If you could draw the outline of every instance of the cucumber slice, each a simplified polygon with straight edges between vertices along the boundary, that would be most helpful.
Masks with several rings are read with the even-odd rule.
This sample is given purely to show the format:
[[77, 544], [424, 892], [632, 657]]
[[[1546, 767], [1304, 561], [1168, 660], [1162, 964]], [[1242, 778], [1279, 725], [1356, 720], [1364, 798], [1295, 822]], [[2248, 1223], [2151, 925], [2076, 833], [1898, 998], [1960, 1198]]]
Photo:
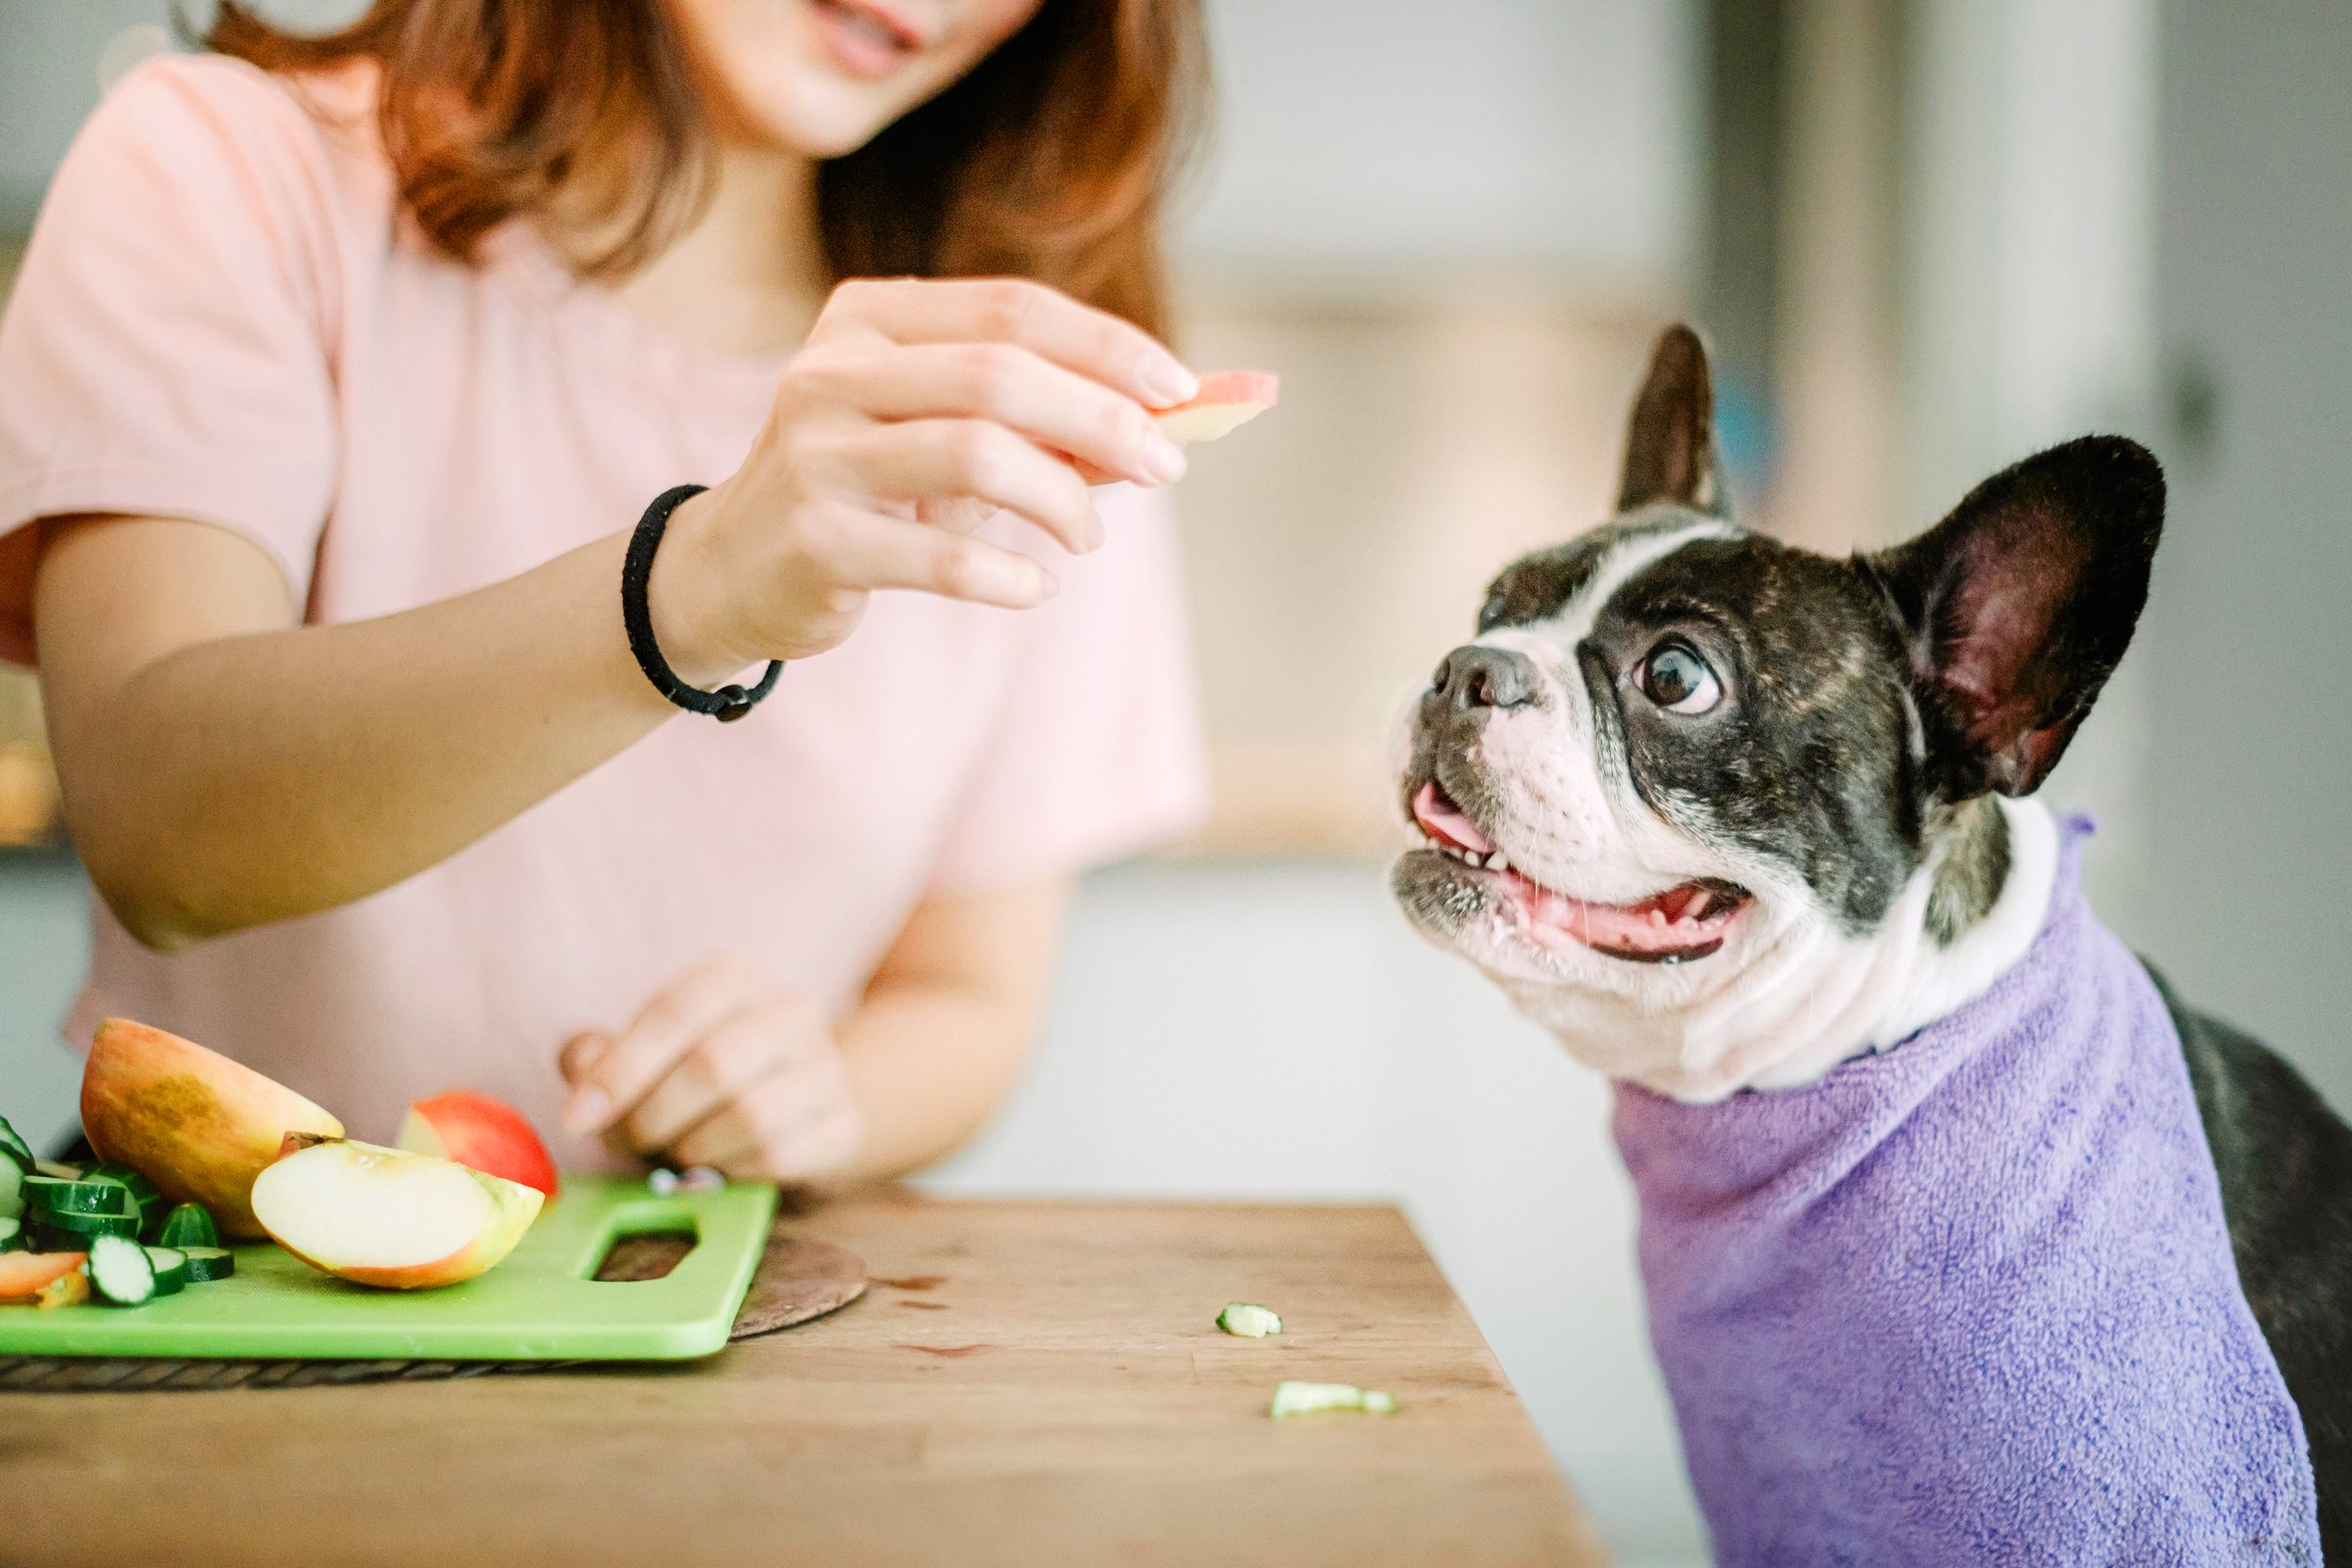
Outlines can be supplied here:
[[1255, 1303], [1234, 1302], [1228, 1304], [1216, 1319], [1216, 1325], [1227, 1334], [1239, 1337], [1261, 1338], [1282, 1333], [1283, 1325], [1279, 1315], [1269, 1308]]
[[28, 1207], [48, 1210], [51, 1214], [122, 1214], [135, 1217], [137, 1204], [134, 1195], [119, 1181], [90, 1177], [70, 1180], [36, 1173], [23, 1178], [22, 1195]]
[[1358, 1410], [1382, 1414], [1394, 1413], [1397, 1405], [1393, 1396], [1385, 1392], [1365, 1390], [1351, 1385], [1284, 1381], [1278, 1385], [1269, 1414], [1276, 1419], [1311, 1412], [1329, 1410]]
[[43, 1207], [35, 1201], [26, 1211], [27, 1220], [45, 1230], [75, 1233], [85, 1245], [89, 1238], [100, 1236], [135, 1238], [141, 1228], [137, 1213], [84, 1213], [61, 1212]]
[[34, 1168], [35, 1158], [27, 1145], [4, 1117], [0, 1117], [0, 1156], [7, 1156], [23, 1170], [27, 1172]]
[[0, 1216], [0, 1253], [24, 1250], [28, 1244], [24, 1232], [23, 1222], [20, 1218]]
[[90, 1246], [88, 1267], [91, 1283], [101, 1297], [115, 1304], [128, 1306], [144, 1304], [158, 1294], [156, 1271], [144, 1249], [134, 1241], [116, 1236], [100, 1236]]
[[155, 1274], [156, 1296], [167, 1296], [178, 1293], [188, 1281], [189, 1271], [185, 1253], [174, 1248], [150, 1246], [143, 1249]]
[[27, 1167], [21, 1166], [11, 1157], [0, 1153], [0, 1217], [16, 1217], [22, 1215], [24, 1205], [21, 1191], [23, 1182], [27, 1174]]
[[160, 1196], [151, 1181], [140, 1172], [126, 1165], [109, 1161], [93, 1166], [84, 1175], [85, 1180], [112, 1180], [129, 1189], [136, 1200], [143, 1204], [154, 1200]]
[[186, 1260], [187, 1278], [190, 1283], [204, 1283], [231, 1277], [234, 1272], [234, 1255], [227, 1249], [217, 1247], [192, 1246], [179, 1249]]
[[180, 1249], [191, 1247], [217, 1248], [220, 1244], [216, 1225], [208, 1210], [194, 1202], [183, 1202], [172, 1207], [163, 1220], [156, 1241], [163, 1247]]

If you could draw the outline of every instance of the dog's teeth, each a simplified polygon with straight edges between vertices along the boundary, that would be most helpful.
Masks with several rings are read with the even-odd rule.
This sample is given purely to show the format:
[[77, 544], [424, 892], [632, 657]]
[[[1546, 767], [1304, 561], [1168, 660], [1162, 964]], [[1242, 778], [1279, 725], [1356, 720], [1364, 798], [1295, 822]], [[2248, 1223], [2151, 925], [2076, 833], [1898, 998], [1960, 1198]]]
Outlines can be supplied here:
[[1711, 893], [1702, 890], [1694, 895], [1686, 905], [1681, 916], [1687, 920], [1695, 920], [1704, 916], [1710, 906], [1712, 899]]
[[1481, 867], [1484, 863], [1484, 858], [1477, 852], [1465, 852], [1464, 857], [1466, 863], [1473, 867]]
[[1662, 908], [1653, 907], [1649, 912], [1649, 921], [1653, 927], [1663, 929], [1669, 924], [1668, 920]]
[[1496, 850], [1488, 857], [1487, 865], [1489, 869], [1499, 872], [1509, 869], [1508, 862], [1503, 852]]

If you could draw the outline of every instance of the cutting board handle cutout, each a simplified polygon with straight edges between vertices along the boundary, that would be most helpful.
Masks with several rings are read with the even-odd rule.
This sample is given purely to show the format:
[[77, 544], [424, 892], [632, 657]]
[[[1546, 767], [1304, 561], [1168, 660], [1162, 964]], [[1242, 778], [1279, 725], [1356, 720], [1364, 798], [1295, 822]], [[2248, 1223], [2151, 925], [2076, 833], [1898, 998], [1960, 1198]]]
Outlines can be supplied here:
[[683, 1263], [700, 1243], [700, 1229], [692, 1213], [651, 1195], [642, 1205], [633, 1203], [615, 1210], [602, 1229], [595, 1247], [588, 1251], [581, 1277], [600, 1283], [643, 1283], [664, 1278]]

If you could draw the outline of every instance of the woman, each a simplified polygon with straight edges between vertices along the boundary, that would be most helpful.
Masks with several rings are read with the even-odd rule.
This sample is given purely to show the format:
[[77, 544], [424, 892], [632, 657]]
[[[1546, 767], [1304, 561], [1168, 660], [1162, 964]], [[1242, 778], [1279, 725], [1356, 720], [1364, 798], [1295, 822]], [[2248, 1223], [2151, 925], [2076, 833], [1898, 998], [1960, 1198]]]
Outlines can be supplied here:
[[[1185, 827], [1202, 800], [1164, 486], [1184, 466], [1148, 417], [1197, 385], [1159, 342], [1158, 193], [1193, 102], [1198, 19], [1184, 0], [381, 0], [345, 33], [306, 40], [224, 7], [205, 56], [151, 62], [117, 86], [75, 143], [39, 220], [0, 335], [0, 635], [39, 665], [71, 830], [100, 895], [92, 975], [68, 1034], [122, 1012], [220, 1048], [383, 1137], [409, 1100], [462, 1083], [514, 1102], [578, 1164], [607, 1150], [797, 1183], [835, 1184], [906, 1172], [954, 1147], [1004, 1091], [1036, 1025], [1073, 872]], [[707, 695], [787, 663], [747, 722], [714, 724]], [[1089, 492], [1068, 456], [1140, 486]], [[624, 566], [634, 566], [640, 636], [623, 629]]]

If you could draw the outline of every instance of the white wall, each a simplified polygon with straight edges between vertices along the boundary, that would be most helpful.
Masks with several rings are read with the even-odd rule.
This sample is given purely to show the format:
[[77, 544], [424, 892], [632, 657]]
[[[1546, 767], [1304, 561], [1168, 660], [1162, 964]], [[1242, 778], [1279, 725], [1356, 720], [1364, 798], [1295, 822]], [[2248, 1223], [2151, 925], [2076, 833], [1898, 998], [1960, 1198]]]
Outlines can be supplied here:
[[1651, 276], [1684, 272], [1695, 225], [1699, 119], [1695, 4], [1685, 0], [1209, 0], [1208, 15], [1219, 99], [1217, 144], [1202, 204], [1185, 235], [1194, 254], [1226, 263], [1321, 268], [1385, 267], [1443, 261], [1552, 264]]

